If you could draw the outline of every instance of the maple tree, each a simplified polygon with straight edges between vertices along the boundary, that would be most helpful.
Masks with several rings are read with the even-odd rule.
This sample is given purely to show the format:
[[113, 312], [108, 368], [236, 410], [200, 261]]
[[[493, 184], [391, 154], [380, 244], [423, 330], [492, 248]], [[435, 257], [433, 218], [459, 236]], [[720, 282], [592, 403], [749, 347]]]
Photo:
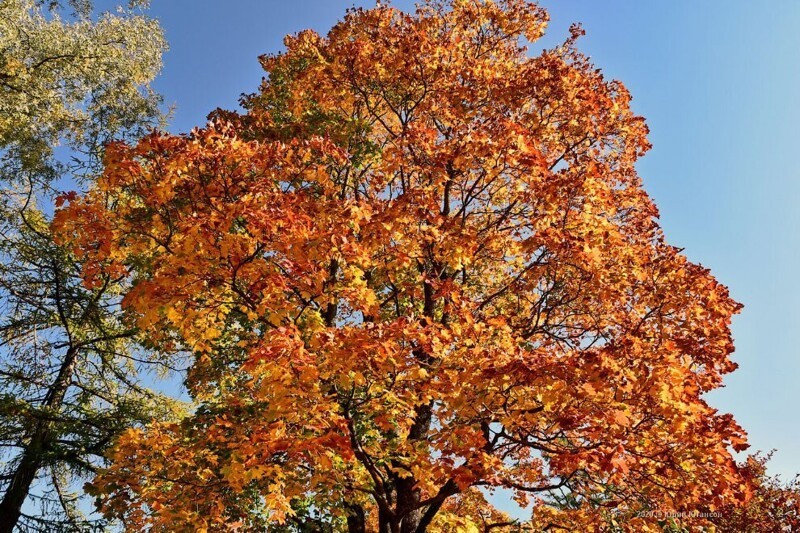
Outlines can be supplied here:
[[[108, 517], [121, 517], [131, 529], [204, 531], [266, 528], [397, 532], [499, 530], [514, 523], [485, 500], [483, 492], [504, 487], [533, 512], [528, 528], [596, 531], [606, 527], [614, 512], [635, 514], [637, 510], [714, 511], [747, 499], [752, 485], [730, 454], [746, 447], [744, 432], [728, 414], [720, 414], [703, 399], [734, 367], [730, 320], [740, 307], [710, 273], [664, 241], [653, 202], [644, 191], [633, 164], [649, 147], [644, 120], [630, 110], [630, 95], [621, 83], [607, 80], [575, 47], [582, 30], [574, 26], [565, 44], [530, 57], [522, 43], [538, 40], [548, 22], [544, 9], [522, 0], [428, 0], [410, 15], [387, 5], [351, 10], [325, 37], [308, 30], [286, 38], [284, 53], [260, 58], [267, 75], [258, 93], [243, 98], [244, 113], [217, 111], [208, 126], [185, 135], [153, 133], [134, 145], [119, 143], [107, 147], [104, 172], [88, 195], [68, 195], [55, 223], [59, 236], [84, 262], [85, 285], [96, 287], [104, 275], [131, 277], [133, 285], [123, 302], [139, 328], [165, 353], [184, 348], [196, 354], [187, 382], [199, 408], [180, 423], [156, 423], [124, 433], [111, 454], [112, 464], [91, 485]], [[632, 531], [661, 530], [657, 519], [639, 515], [619, 526]], [[690, 513], [682, 526], [713, 526], [699, 513]]]

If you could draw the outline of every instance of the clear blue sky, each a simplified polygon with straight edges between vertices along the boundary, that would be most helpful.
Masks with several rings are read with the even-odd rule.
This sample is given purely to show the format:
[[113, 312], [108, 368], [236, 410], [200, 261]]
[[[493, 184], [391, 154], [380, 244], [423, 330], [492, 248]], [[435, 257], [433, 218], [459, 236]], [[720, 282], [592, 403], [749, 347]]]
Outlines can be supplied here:
[[[638, 165], [647, 189], [659, 207], [668, 241], [685, 249], [691, 260], [707, 265], [746, 307], [733, 323], [740, 369], [726, 379], [727, 387], [709, 396], [712, 404], [734, 415], [748, 431], [753, 450], [778, 448], [770, 470], [787, 476], [800, 471], [800, 361], [796, 349], [800, 323], [800, 180], [797, 159], [800, 154], [800, 31], [800, 2], [774, 0], [760, 5], [744, 1], [710, 1], [636, 2], [628, 0], [542, 0], [552, 17], [547, 37], [530, 48], [532, 53], [563, 40], [571, 22], [581, 22], [588, 33], [578, 44], [608, 76], [623, 81], [632, 92], [636, 111], [647, 118], [654, 148]], [[309, 27], [324, 33], [354, 2], [339, 0], [153, 0], [151, 14], [162, 20], [171, 48], [156, 86], [176, 108], [170, 130], [181, 133], [205, 122], [206, 113], [217, 107], [234, 108], [241, 93], [255, 91], [263, 74], [256, 60], [259, 54], [281, 50], [283, 36]], [[402, 0], [394, 4], [407, 9], [413, 2]]]

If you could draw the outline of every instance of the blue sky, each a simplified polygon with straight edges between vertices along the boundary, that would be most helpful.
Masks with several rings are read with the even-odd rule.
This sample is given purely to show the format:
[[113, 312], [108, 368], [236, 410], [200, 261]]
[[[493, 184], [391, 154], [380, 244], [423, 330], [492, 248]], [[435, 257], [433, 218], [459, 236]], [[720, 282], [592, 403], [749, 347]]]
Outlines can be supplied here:
[[[743, 1], [683, 0], [668, 2], [635, 2], [628, 0], [543, 0], [552, 17], [548, 35], [530, 48], [532, 53], [565, 39], [570, 22], [581, 22], [588, 33], [578, 44], [609, 77], [623, 81], [633, 94], [635, 111], [647, 117], [654, 149], [637, 165], [649, 193], [656, 199], [669, 243], [682, 247], [692, 260], [709, 267], [746, 307], [733, 323], [740, 369], [728, 377], [726, 388], [711, 394], [709, 402], [734, 416], [748, 430], [753, 450], [778, 448], [770, 470], [788, 476], [800, 471], [800, 362], [796, 348], [800, 322], [800, 186], [797, 159], [800, 154], [800, 90], [800, 2], [775, 0], [761, 4]], [[283, 36], [309, 27], [324, 33], [354, 2], [337, 0], [153, 0], [150, 13], [160, 19], [171, 47], [156, 87], [175, 108], [170, 130], [179, 133], [205, 123], [205, 115], [215, 107], [235, 108], [241, 92], [255, 92], [262, 75], [256, 56], [281, 49]], [[411, 1], [396, 1], [397, 7], [411, 8]]]

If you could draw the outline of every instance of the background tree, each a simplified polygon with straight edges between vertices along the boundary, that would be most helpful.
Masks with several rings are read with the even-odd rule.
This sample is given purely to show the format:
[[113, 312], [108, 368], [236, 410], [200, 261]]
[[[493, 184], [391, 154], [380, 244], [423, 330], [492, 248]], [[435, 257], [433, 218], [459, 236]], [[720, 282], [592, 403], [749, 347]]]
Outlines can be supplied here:
[[[710, 525], [701, 531], [756, 533], [783, 533], [797, 530], [800, 525], [800, 478], [796, 476], [785, 483], [779, 476], [767, 476], [767, 465], [772, 453], [766, 455], [760, 454], [751, 455], [739, 464], [742, 474], [752, 487], [752, 497], [743, 505], [734, 503], [722, 507], [706, 514]], [[689, 533], [694, 530], [685, 524], [679, 514], [663, 508], [641, 508], [634, 513], [618, 510], [612, 513], [605, 513], [606, 523], [603, 530], [614, 533], [620, 533], [626, 531], [656, 531], [660, 533]], [[569, 504], [561, 508], [567, 512], [559, 513], [557, 509], [552, 509], [548, 518], [552, 520], [557, 516], [557, 523], [571, 530], [581, 530], [583, 521], [571, 515]], [[648, 514], [656, 519], [656, 526], [643, 524], [639, 517]], [[545, 517], [539, 517], [539, 528], [543, 527]]]
[[124, 281], [105, 276], [99, 285], [86, 289], [80, 280], [80, 260], [52, 241], [48, 218], [59, 179], [71, 185], [91, 176], [100, 163], [104, 143], [113, 138], [138, 137], [160, 120], [159, 99], [145, 85], [157, 74], [165, 45], [158, 24], [129, 9], [92, 19], [91, 4], [78, 1], [64, 7], [55, 1], [45, 6], [26, 0], [0, 1], [0, 304], [3, 313], [0, 324], [0, 531], [79, 531], [102, 525], [85, 517], [79, 485], [102, 461], [102, 455], [115, 435], [131, 425], [169, 416], [177, 405], [142, 386], [137, 374], [147, 357], [132, 343], [133, 329], [119, 320], [119, 297]]
[[2, 422], [0, 442], [3, 446], [2, 497], [0, 504], [0, 531], [12, 531], [16, 525], [22, 531], [74, 531], [98, 527], [83, 514], [92, 507], [78, 505], [83, 494], [79, 483], [92, 474], [115, 436], [128, 427], [175, 415], [178, 404], [142, 386], [137, 378], [143, 362], [150, 367], [157, 366], [132, 344], [133, 330], [118, 320], [119, 281], [106, 276], [99, 287], [88, 290], [81, 285], [79, 263], [61, 248], [53, 244], [45, 217], [38, 211], [28, 209], [22, 214], [24, 226], [16, 226], [17, 219], [5, 227], [0, 246], [4, 254], [0, 273], [4, 318], [0, 326], [4, 362], [0, 370], [0, 415]]
[[[0, 4], [0, 156], [0, 168], [3, 183], [28, 183], [32, 180], [41, 188], [66, 171], [88, 172], [94, 170], [101, 156], [104, 143], [127, 132], [133, 137], [147, 131], [159, 117], [159, 99], [147, 86], [161, 68], [161, 57], [166, 45], [158, 23], [139, 14], [137, 9], [102, 14], [92, 21], [92, 3], [84, 0], [71, 1], [66, 7], [59, 1], [3, 0]], [[71, 151], [60, 163], [53, 157], [56, 146], [64, 142]], [[65, 159], [74, 166], [64, 169]], [[131, 2], [131, 8], [147, 2]]]
[[[93, 483], [107, 516], [123, 517], [130, 528], [160, 531], [257, 530], [276, 524], [299, 531], [319, 527], [350, 531], [413, 532], [512, 527], [481, 495], [481, 490], [504, 487], [533, 510], [532, 528], [600, 531], [612, 513], [667, 507], [679, 512], [714, 510], [747, 498], [751, 487], [730, 454], [747, 446], [741, 428], [702, 399], [732, 369], [730, 319], [740, 307], [706, 269], [692, 263], [664, 240], [653, 203], [643, 190], [633, 164], [649, 148], [644, 121], [630, 111], [630, 96], [621, 83], [607, 80], [575, 47], [579, 27], [563, 45], [530, 58], [519, 42], [539, 39], [548, 20], [543, 10], [523, 0], [429, 0], [409, 15], [385, 5], [352, 11], [324, 37], [308, 31], [286, 38], [286, 52], [261, 59], [267, 75], [259, 93], [243, 99], [246, 113], [216, 112], [214, 124], [185, 136], [150, 135], [135, 145], [114, 144], [96, 187], [57, 215], [58, 234], [86, 259], [84, 274], [87, 286], [98, 287], [104, 276], [129, 276], [134, 283], [123, 302], [138, 326], [167, 351], [182, 347], [196, 353], [188, 384], [202, 408], [179, 423], [158, 423], [126, 432], [113, 451], [113, 465]], [[636, 531], [660, 527], [658, 520], [639, 516], [625, 526]], [[693, 514], [681, 526], [711, 526], [707, 520]]]
[[772, 454], [749, 456], [742, 465], [744, 472], [753, 480], [754, 490], [753, 496], [745, 506], [731, 506], [721, 509], [713, 521], [719, 531], [740, 531], [745, 533], [794, 531], [800, 529], [800, 475], [784, 483], [778, 476], [768, 476], [767, 471], [767, 464]]

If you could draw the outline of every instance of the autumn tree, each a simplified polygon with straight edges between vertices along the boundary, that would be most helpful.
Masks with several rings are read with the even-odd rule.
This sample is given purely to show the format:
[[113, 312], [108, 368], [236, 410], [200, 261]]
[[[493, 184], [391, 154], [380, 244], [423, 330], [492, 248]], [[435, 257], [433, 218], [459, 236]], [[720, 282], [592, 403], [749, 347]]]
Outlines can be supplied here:
[[119, 301], [127, 280], [103, 275], [99, 284], [89, 289], [82, 284], [80, 259], [52, 240], [49, 217], [59, 182], [84, 184], [98, 168], [106, 140], [138, 137], [160, 122], [159, 99], [147, 86], [159, 70], [164, 41], [158, 25], [133, 8], [95, 17], [89, 2], [34, 2], [30, 0], [2, 0], [0, 8], [0, 310], [0, 531], [83, 531], [103, 525], [99, 518], [83, 516], [90, 505], [81, 504], [82, 485], [104, 461], [103, 454], [115, 437], [127, 427], [170, 416], [178, 404], [144, 387], [139, 371], [166, 369], [167, 360], [149, 361], [149, 356], [134, 341], [135, 329], [121, 319]]
[[[734, 502], [704, 514], [710, 524], [701, 531], [728, 533], [782, 533], [796, 531], [800, 526], [800, 475], [784, 482], [780, 476], [771, 476], [766, 473], [771, 454], [756, 453], [747, 457], [739, 463], [740, 473], [751, 488], [753, 495], [744, 503]], [[641, 508], [635, 511], [629, 510], [617, 510], [606, 515], [605, 531], [614, 533], [639, 529], [632, 527], [631, 522], [643, 515], [649, 514], [655, 519], [656, 525], [650, 525], [640, 529], [665, 533], [690, 533], [697, 530], [686, 524], [686, 520], [681, 520], [681, 513], [659, 508]], [[582, 529], [582, 522], [575, 517], [560, 514], [561, 523], [576, 531]]]
[[713, 519], [714, 525], [722, 532], [733, 531], [747, 533], [776, 532], [797, 531], [800, 527], [800, 476], [796, 476], [790, 480], [784, 482], [780, 477], [767, 475], [767, 467], [771, 454], [750, 456], [741, 464], [743, 473], [752, 480], [753, 495], [745, 505], [731, 505], [720, 510]]
[[[730, 320], [740, 307], [709, 273], [666, 242], [633, 164], [649, 147], [645, 122], [631, 111], [629, 94], [621, 83], [607, 80], [576, 48], [577, 26], [563, 45], [530, 57], [522, 45], [543, 35], [548, 15], [524, 0], [428, 0], [409, 15], [387, 5], [351, 10], [325, 37], [308, 30], [285, 39], [285, 52], [260, 58], [267, 75], [258, 93], [243, 98], [244, 113], [217, 111], [208, 127], [181, 136], [153, 134], [132, 145], [118, 142], [107, 150], [104, 173], [87, 196], [71, 195], [56, 220], [58, 234], [85, 261], [85, 284], [97, 288], [105, 276], [127, 276], [133, 281], [123, 306], [157, 347], [195, 352], [188, 385], [200, 408], [180, 423], [157, 423], [125, 432], [112, 453], [113, 464], [92, 485], [107, 516], [122, 518], [131, 530], [180, 531], [261, 530], [279, 525], [290, 530], [410, 532], [509, 529], [509, 521], [483, 497], [484, 491], [504, 487], [534, 513], [529, 528], [598, 531], [613, 513], [656, 508], [687, 512], [719, 509], [748, 497], [749, 485], [730, 454], [746, 447], [743, 429], [702, 399], [733, 369]], [[626, 523], [631, 532], [659, 525], [643, 516]], [[685, 526], [711, 525], [704, 519], [692, 517]]]

